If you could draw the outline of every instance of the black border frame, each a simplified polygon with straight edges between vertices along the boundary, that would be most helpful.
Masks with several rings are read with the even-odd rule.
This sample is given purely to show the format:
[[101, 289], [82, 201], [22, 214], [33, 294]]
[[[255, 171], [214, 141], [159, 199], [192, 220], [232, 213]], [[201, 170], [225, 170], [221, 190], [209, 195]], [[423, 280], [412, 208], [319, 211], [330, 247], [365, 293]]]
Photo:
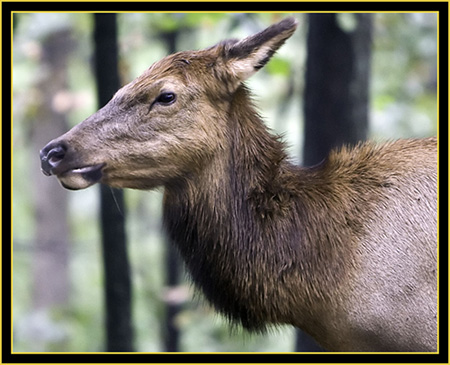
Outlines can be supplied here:
[[[11, 154], [11, 84], [11, 72], [12, 12], [28, 12], [43, 11], [126, 12], [174, 12], [194, 11], [253, 12], [267, 11], [280, 12], [311, 12], [330, 11], [335, 12], [346, 11], [383, 12], [435, 11], [439, 13], [439, 72], [440, 170], [439, 181], [441, 196], [439, 203], [442, 221], [442, 211], [448, 211], [448, 207], [442, 198], [442, 193], [448, 185], [448, 164], [444, 164], [442, 160], [443, 156], [448, 156], [448, 133], [443, 132], [448, 120], [448, 27], [448, 2], [315, 2], [113, 2], [2, 2], [2, 164], [2, 198], [10, 196], [12, 167]], [[7, 227], [11, 227], [11, 198], [2, 199], [2, 298], [7, 299], [2, 301], [2, 352], [1, 363], [134, 363], [274, 363], [366, 363], [448, 363], [448, 308], [446, 301], [448, 297], [448, 244], [448, 229], [440, 231], [439, 257], [440, 262], [440, 354], [365, 354], [353, 353], [349, 354], [325, 353], [310, 354], [296, 353], [263, 354], [255, 353], [188, 353], [171, 354], [161, 353], [44, 353], [17, 354], [11, 353], [11, 303], [10, 299], [11, 287], [11, 241], [5, 232]]]

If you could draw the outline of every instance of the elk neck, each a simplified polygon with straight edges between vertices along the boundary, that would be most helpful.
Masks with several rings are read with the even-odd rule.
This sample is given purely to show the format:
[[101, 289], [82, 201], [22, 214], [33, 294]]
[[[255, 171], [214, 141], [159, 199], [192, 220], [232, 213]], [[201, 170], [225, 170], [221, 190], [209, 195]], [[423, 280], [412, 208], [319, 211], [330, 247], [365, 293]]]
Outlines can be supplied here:
[[330, 300], [327, 289], [336, 285], [333, 281], [341, 269], [337, 251], [331, 242], [324, 242], [326, 246], [318, 247], [316, 234], [327, 227], [320, 227], [321, 221], [309, 211], [308, 187], [313, 185], [315, 170], [298, 168], [289, 162], [282, 143], [277, 137], [271, 135], [251, 105], [247, 90], [241, 87], [236, 93], [228, 114], [228, 136], [223, 152], [217, 155], [200, 174], [189, 178], [174, 186], [166, 186], [164, 205], [164, 222], [169, 235], [178, 248], [194, 281], [220, 312], [251, 330], [264, 330], [266, 322], [283, 322], [285, 318], [292, 317], [292, 311], [310, 311], [312, 302], [319, 308], [317, 301]]

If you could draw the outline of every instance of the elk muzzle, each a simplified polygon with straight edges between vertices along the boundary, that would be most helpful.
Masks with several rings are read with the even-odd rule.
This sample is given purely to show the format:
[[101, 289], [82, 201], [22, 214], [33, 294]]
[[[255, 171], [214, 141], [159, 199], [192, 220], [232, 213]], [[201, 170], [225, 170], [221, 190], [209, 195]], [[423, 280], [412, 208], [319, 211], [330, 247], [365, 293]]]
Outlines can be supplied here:
[[73, 190], [84, 189], [100, 181], [102, 177], [102, 170], [105, 165], [104, 163], [91, 165], [87, 165], [80, 163], [76, 157], [76, 153], [65, 143], [56, 140], [49, 143], [40, 151], [41, 167], [42, 172], [47, 176], [56, 175], [56, 176], [65, 188]]

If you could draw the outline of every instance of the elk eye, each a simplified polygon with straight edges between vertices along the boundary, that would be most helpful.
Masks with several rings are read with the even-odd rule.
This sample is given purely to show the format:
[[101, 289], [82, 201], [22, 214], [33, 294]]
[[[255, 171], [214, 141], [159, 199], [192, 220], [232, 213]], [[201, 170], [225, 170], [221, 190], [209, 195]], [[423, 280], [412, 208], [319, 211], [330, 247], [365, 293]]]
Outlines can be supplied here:
[[156, 98], [150, 106], [147, 113], [148, 114], [152, 109], [155, 104], [170, 105], [175, 102], [176, 98], [176, 94], [172, 92], [163, 92]]
[[168, 105], [173, 103], [175, 101], [176, 97], [175, 93], [171, 92], [164, 92], [166, 93], [161, 93], [158, 97], [156, 101], [159, 103]]

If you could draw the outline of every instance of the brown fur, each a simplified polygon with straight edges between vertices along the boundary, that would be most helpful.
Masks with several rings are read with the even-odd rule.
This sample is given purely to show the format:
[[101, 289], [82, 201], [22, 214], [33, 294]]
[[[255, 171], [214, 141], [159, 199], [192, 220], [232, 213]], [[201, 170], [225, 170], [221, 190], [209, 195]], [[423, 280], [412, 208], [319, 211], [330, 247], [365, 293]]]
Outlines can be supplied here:
[[[370, 142], [332, 152], [324, 163], [313, 168], [301, 168], [291, 163], [279, 138], [270, 134], [253, 106], [249, 93], [242, 82], [262, 67], [295, 29], [295, 21], [288, 19], [242, 41], [227, 41], [203, 51], [177, 53], [156, 63], [134, 81], [120, 90], [107, 106], [64, 135], [48, 144], [41, 152], [43, 172], [57, 176], [64, 186], [73, 189], [85, 188], [99, 181], [117, 187], [148, 189], [161, 185], [165, 186], [164, 221], [169, 237], [178, 248], [193, 280], [217, 310], [250, 330], [263, 331], [267, 325], [287, 323], [302, 328], [330, 351], [436, 351], [436, 325], [437, 159], [436, 138], [397, 141], [378, 146]], [[160, 96], [166, 93], [176, 94], [176, 100], [165, 103]]]

